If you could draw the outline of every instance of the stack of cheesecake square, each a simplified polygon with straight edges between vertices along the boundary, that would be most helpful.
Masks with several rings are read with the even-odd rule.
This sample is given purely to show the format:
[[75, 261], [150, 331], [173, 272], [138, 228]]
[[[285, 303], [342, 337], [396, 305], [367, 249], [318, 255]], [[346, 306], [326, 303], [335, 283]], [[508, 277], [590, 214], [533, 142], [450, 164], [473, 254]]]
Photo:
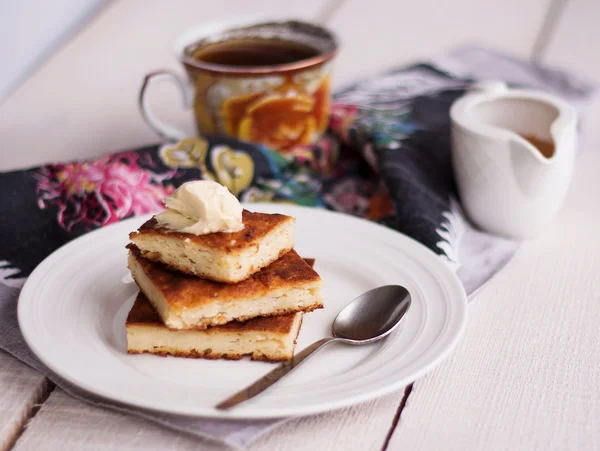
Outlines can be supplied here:
[[178, 232], [162, 227], [153, 217], [130, 235], [128, 266], [140, 290], [126, 321], [128, 353], [148, 353], [186, 357], [239, 359], [248, 354], [255, 360], [278, 361], [290, 359], [293, 355], [296, 338], [301, 326], [303, 313], [323, 307], [320, 276], [312, 269], [312, 262], [301, 258], [294, 249], [294, 218], [278, 214], [255, 213], [244, 210], [241, 217], [245, 228], [238, 232], [197, 235]]

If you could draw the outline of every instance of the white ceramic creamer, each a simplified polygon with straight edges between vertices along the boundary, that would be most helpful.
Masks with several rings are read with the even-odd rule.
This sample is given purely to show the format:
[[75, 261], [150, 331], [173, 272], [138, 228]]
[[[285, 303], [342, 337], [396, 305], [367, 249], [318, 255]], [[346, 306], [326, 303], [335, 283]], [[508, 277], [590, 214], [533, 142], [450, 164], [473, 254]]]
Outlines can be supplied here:
[[[487, 82], [475, 85], [468, 93], [453, 104], [450, 111], [452, 126], [452, 152], [454, 172], [462, 204], [466, 214], [478, 227], [489, 232], [517, 239], [530, 238], [541, 232], [557, 213], [565, 198], [573, 171], [577, 138], [576, 134], [577, 112], [573, 107], [557, 97], [541, 92], [508, 88], [503, 82]], [[553, 146], [550, 151], [543, 152], [522, 136], [532, 136]]]

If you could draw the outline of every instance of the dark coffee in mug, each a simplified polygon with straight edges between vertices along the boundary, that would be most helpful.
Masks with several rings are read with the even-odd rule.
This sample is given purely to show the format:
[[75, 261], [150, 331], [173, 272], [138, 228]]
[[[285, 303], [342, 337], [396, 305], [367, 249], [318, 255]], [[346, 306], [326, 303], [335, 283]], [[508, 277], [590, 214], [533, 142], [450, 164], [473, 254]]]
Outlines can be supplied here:
[[258, 66], [268, 66], [292, 63], [317, 56], [320, 52], [316, 49], [302, 43], [279, 39], [237, 39], [229, 41], [208, 44], [195, 49], [190, 56], [195, 60], [213, 64], [247, 67]]

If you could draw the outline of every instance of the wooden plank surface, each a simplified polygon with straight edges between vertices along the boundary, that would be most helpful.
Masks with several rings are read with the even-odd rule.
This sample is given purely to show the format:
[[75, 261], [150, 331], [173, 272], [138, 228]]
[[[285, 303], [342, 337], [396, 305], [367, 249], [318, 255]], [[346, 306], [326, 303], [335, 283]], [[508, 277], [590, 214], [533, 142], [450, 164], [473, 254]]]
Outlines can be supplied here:
[[8, 450], [21, 433], [36, 404], [44, 400], [51, 385], [43, 375], [27, 366], [3, 351], [0, 351], [0, 450]]
[[395, 66], [423, 60], [452, 48], [467, 44], [479, 44], [524, 57], [529, 57], [542, 24], [550, 0], [507, 0], [500, 2], [496, 0], [455, 0], [451, 1], [423, 0], [417, 2], [399, 1], [371, 2], [367, 8], [364, 0], [346, 0], [328, 24], [342, 37], [343, 49], [334, 69], [338, 83], [346, 83], [357, 78], [380, 72]]
[[[414, 449], [476, 450], [595, 450], [600, 449], [600, 336], [598, 329], [600, 318], [600, 211], [597, 204], [600, 193], [600, 134], [588, 129], [594, 136], [584, 141], [567, 203], [557, 221], [540, 237], [525, 244], [512, 263], [491, 282], [470, 307], [467, 332], [453, 355], [435, 371], [416, 383], [390, 442], [389, 450]], [[593, 118], [600, 118], [600, 105], [595, 105]]]
[[547, 47], [542, 55], [541, 62], [585, 75], [600, 83], [600, 54], [595, 47], [600, 40], [600, 29], [598, 25], [600, 18], [600, 2], [593, 0], [553, 0], [564, 4], [561, 14]]
[[2, 2], [0, 17], [0, 28], [3, 38], [0, 42], [0, 54], [2, 55], [3, 69], [0, 73], [0, 103], [9, 96], [12, 90], [30, 73], [42, 65], [46, 58], [52, 55], [59, 45], [83, 27], [89, 18], [93, 17], [109, 0], [55, 0], [51, 2], [47, 2], [36, 0], [23, 0], [16, 2]]
[[[227, 446], [170, 431], [138, 418], [93, 407], [69, 396], [59, 389], [52, 393], [16, 444], [15, 451], [60, 450], [109, 450], [113, 451], [139, 449], [149, 451], [166, 449], [220, 451], [229, 450]], [[351, 408], [304, 418], [293, 419], [262, 437], [247, 449], [251, 451], [302, 451], [329, 450], [360, 451], [381, 449], [402, 396], [402, 392]]]

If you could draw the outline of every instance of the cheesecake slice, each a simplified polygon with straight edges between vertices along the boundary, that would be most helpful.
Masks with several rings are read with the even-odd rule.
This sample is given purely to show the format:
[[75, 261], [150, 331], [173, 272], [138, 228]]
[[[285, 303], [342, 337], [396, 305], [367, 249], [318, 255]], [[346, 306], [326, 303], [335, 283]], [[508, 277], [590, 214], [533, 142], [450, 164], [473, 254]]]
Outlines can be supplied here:
[[[275, 361], [288, 360], [293, 356], [297, 336], [301, 325], [303, 314], [299, 313], [270, 317], [261, 317], [243, 322], [233, 322], [223, 325], [205, 329], [173, 330], [167, 328], [158, 314], [144, 294], [140, 292], [137, 297], [126, 321], [128, 354], [150, 353], [164, 356], [169, 355], [181, 357], [216, 359], [220, 358], [240, 360], [244, 355], [250, 355], [253, 360]], [[314, 259], [304, 259], [310, 266], [314, 267]]]
[[180, 357], [214, 359], [220, 358], [237, 360], [248, 354], [253, 360], [274, 361], [289, 360], [293, 355], [296, 340], [302, 321], [303, 313], [297, 313], [265, 318], [257, 318], [244, 322], [231, 322], [222, 326], [212, 327], [205, 329], [173, 330], [166, 327], [161, 318], [143, 293], [140, 292], [126, 320], [127, 340], [127, 349], [130, 354], [150, 353], [164, 356], [169, 355]]
[[200, 277], [220, 282], [235, 283], [242, 281], [278, 259], [294, 247], [294, 218], [279, 214], [255, 213], [244, 210], [241, 217], [245, 228], [240, 231], [229, 233], [220, 232], [200, 235], [178, 232], [162, 226], [153, 218], [144, 223], [138, 230], [130, 234], [130, 239], [139, 250], [142, 256], [150, 260], [161, 262], [177, 270]]
[[165, 265], [142, 257], [142, 253], [134, 246], [129, 244], [128, 266], [136, 283], [156, 310], [167, 327], [173, 329], [184, 329], [203, 328], [225, 324], [234, 321], [244, 321], [261, 316], [274, 316], [300, 312], [306, 312], [323, 307], [321, 289], [321, 278], [293, 249], [265, 268], [241, 282], [234, 284], [211, 281], [170, 269]]

